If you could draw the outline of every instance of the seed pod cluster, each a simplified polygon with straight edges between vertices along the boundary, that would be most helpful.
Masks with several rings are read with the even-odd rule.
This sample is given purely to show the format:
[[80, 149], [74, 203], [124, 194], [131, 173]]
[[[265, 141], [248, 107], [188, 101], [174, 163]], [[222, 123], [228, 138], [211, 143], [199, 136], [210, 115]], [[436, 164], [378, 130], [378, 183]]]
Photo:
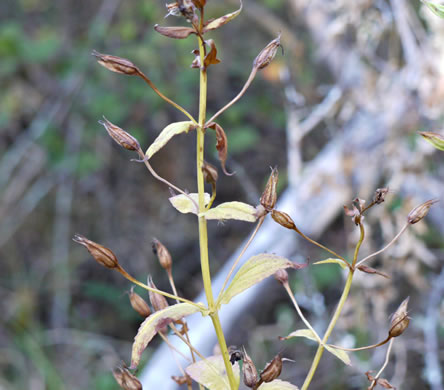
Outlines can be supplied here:
[[99, 264], [111, 269], [119, 267], [119, 264], [117, 258], [113, 252], [109, 249], [95, 242], [94, 242], [79, 234], [75, 234], [72, 240], [84, 246]]

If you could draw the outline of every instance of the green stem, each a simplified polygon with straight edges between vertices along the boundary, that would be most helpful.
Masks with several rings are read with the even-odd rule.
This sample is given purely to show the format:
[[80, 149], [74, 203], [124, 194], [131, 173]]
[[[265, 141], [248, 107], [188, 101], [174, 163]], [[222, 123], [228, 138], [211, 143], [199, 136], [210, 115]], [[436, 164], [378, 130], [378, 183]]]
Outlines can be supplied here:
[[[204, 216], [198, 217], [199, 234], [200, 256], [202, 277], [210, 314], [222, 354], [231, 390], [237, 390], [236, 383], [228, 354], [228, 350], [223, 332], [218, 315], [213, 296], [209, 264], [207, 223]], [[201, 65], [200, 74], [200, 88], [199, 111], [199, 125], [197, 129], [196, 165], [197, 169], [198, 199], [199, 213], [205, 212], [204, 191], [204, 178], [202, 168], [204, 161], [204, 146], [205, 124], [206, 112], [207, 90], [207, 75], [206, 68], [203, 66], [204, 62], [205, 52], [204, 43], [201, 37], [198, 38]]]
[[300, 390], [307, 390], [312, 380], [324, 351], [324, 346], [327, 342], [340, 316], [350, 291], [352, 283], [354, 272], [354, 267], [356, 263], [360, 248], [364, 239], [365, 234], [363, 225], [364, 224], [360, 223], [360, 238], [356, 246], [353, 259], [352, 266], [350, 270], [339, 302], [334, 314], [324, 335], [322, 342], [318, 347], [309, 372]]

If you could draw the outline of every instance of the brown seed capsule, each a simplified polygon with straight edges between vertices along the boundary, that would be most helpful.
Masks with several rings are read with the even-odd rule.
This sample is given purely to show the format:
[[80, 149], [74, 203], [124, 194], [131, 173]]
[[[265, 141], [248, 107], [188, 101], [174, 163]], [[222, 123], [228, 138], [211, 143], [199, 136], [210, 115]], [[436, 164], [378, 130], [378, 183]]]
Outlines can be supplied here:
[[110, 55], [100, 53], [94, 50], [93, 50], [91, 54], [96, 57], [99, 64], [112, 71], [117, 73], [129, 75], [138, 75], [140, 72], [138, 68], [130, 61], [126, 59]]
[[99, 244], [94, 242], [79, 234], [75, 234], [72, 240], [84, 246], [99, 264], [111, 269], [118, 267], [119, 265], [117, 258], [113, 252], [109, 249]]
[[253, 67], [258, 69], [262, 69], [269, 65], [274, 58], [276, 54], [278, 49], [281, 45], [280, 40], [281, 34], [279, 34], [279, 36], [268, 44], [259, 54], [256, 58], [253, 63]]
[[135, 151], [140, 150], [140, 145], [138, 141], [132, 136], [128, 133], [119, 127], [113, 124], [104, 117], [103, 116], [104, 121], [100, 120], [99, 124], [103, 125], [113, 140], [121, 146], [128, 150]]
[[409, 300], [408, 296], [401, 304], [396, 311], [392, 316], [391, 322], [391, 326], [389, 332], [389, 337], [396, 337], [401, 335], [407, 328], [409, 324], [410, 319], [408, 316], [407, 308]]
[[131, 305], [135, 311], [139, 313], [142, 317], [147, 317], [151, 314], [151, 310], [149, 306], [145, 300], [139, 295], [136, 293], [134, 293], [134, 287], [132, 287], [130, 292], [129, 295]]
[[279, 224], [284, 227], [288, 229], [295, 229], [296, 227], [293, 221], [289, 215], [287, 213], [276, 210], [272, 210], [272, 218]]
[[[155, 311], [159, 311], [164, 309], [168, 307], [169, 306], [167, 301], [165, 297], [164, 296], [154, 292], [150, 291], [149, 292], [150, 301]], [[148, 281], [148, 286], [152, 288], [157, 289], [151, 277], [152, 276], [149, 276]]]
[[113, 375], [120, 387], [125, 390], [142, 390], [142, 385], [138, 378], [131, 374], [128, 369], [119, 367], [117, 367], [117, 368], [113, 370]]
[[288, 274], [286, 270], [285, 269], [281, 269], [277, 271], [276, 271], [274, 275], [275, 279], [283, 285], [288, 283]]
[[170, 378], [178, 384], [178, 385], [182, 385], [186, 384], [190, 386], [192, 385], [192, 381], [190, 377], [188, 376], [173, 376]]
[[436, 199], [431, 199], [416, 207], [408, 214], [407, 219], [408, 223], [410, 224], [414, 224], [418, 222], [424, 218], [428, 213], [432, 205], [438, 202], [438, 200]]
[[204, 177], [205, 181], [210, 184], [214, 184], [217, 182], [218, 176], [217, 168], [211, 164], [207, 163], [209, 162], [204, 161], [202, 166], [202, 170]]
[[263, 382], [267, 383], [272, 381], [278, 378], [281, 373], [282, 369], [282, 360], [279, 354], [275, 356], [271, 362], [267, 363], [264, 369], [260, 375], [260, 378]]
[[257, 384], [258, 380], [258, 375], [257, 370], [253, 362], [249, 356], [246, 352], [245, 347], [243, 350], [243, 367], [242, 365], [243, 378], [244, 384], [248, 387], [252, 388]]
[[172, 258], [169, 252], [165, 246], [159, 241], [155, 238], [153, 238], [152, 247], [153, 251], [157, 256], [160, 264], [162, 268], [163, 268], [167, 271], [170, 272], [172, 267]]
[[376, 204], [379, 204], [385, 201], [385, 197], [389, 191], [389, 189], [387, 188], [378, 188], [375, 192], [375, 194], [373, 200]]
[[277, 193], [276, 189], [278, 181], [278, 172], [277, 168], [272, 168], [272, 170], [264, 191], [260, 199], [260, 204], [269, 212], [274, 208], [277, 200]]

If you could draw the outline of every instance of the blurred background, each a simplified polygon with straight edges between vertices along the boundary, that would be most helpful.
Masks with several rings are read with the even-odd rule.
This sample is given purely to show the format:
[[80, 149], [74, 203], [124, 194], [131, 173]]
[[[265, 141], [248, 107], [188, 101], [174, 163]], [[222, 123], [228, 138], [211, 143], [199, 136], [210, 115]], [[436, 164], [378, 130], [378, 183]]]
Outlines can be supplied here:
[[[126, 269], [143, 282], [150, 273], [158, 287], [169, 291], [168, 281], [150, 247], [154, 236], [164, 243], [173, 256], [173, 272], [180, 294], [192, 300], [202, 289], [195, 218], [177, 213], [168, 203], [169, 189], [149, 175], [144, 166], [129, 160], [137, 156], [116, 146], [97, 122], [104, 116], [136, 137], [145, 149], [165, 126], [184, 117], [162, 101], [141, 80], [107, 72], [90, 55], [92, 50], [128, 58], [141, 68], [163, 93], [197, 116], [198, 70], [190, 68], [195, 39], [172, 40], [155, 33], [152, 25], [183, 25], [182, 20], [166, 16], [165, 1], [74, 0], [3, 0], [0, 4], [0, 254], [2, 269], [0, 280], [0, 389], [118, 389], [110, 371], [118, 364], [129, 361], [132, 340], [142, 319], [128, 304], [129, 282], [96, 264], [86, 251], [70, 240], [76, 231], [112, 249]], [[364, 255], [383, 247], [401, 228], [410, 209], [431, 198], [441, 198], [424, 221], [410, 228], [392, 248], [369, 264], [391, 277], [360, 274], [331, 342], [356, 347], [384, 339], [391, 314], [408, 294], [412, 320], [408, 331], [396, 341], [390, 364], [383, 375], [399, 388], [442, 390], [444, 259], [444, 152], [435, 151], [416, 132], [442, 130], [444, 95], [444, 23], [419, 2], [403, 0], [248, 0], [240, 16], [208, 36], [215, 40], [222, 64], [210, 67], [208, 109], [212, 114], [234, 97], [242, 87], [260, 50], [281, 31], [285, 53], [260, 73], [242, 100], [218, 119], [228, 135], [228, 170], [237, 174], [229, 178], [219, 172], [217, 203], [238, 199], [256, 206], [272, 166], [279, 166], [279, 192], [295, 199], [284, 206], [299, 226], [336, 251], [351, 256], [358, 232], [341, 207], [357, 196], [370, 201], [377, 187], [390, 187], [387, 200], [366, 217], [367, 238], [362, 250]], [[310, 365], [316, 346], [302, 340], [282, 342], [277, 339], [302, 326], [279, 284], [272, 282], [257, 296], [256, 305], [246, 307], [242, 318], [233, 318], [237, 331], [228, 333], [229, 344], [244, 345], [260, 370], [279, 351], [297, 363], [286, 363], [281, 377], [300, 386]], [[291, 275], [291, 285], [309, 319], [322, 333], [342, 291], [343, 275], [336, 265], [313, 266]], [[331, 356], [324, 356], [312, 389], [361, 389], [369, 386], [364, 371], [378, 371], [385, 359], [385, 349], [353, 354], [351, 368]], [[181, 134], [151, 160], [158, 173], [180, 187], [195, 192], [195, 137]], [[245, 222], [209, 223], [211, 268], [214, 275], [254, 228]], [[298, 245], [288, 253], [294, 261], [320, 260], [329, 256], [294, 237]], [[238, 1], [208, 1], [206, 17], [216, 17], [238, 9]], [[207, 136], [206, 160], [218, 166], [214, 135]], [[144, 355], [144, 365], [159, 343], [156, 338]]]

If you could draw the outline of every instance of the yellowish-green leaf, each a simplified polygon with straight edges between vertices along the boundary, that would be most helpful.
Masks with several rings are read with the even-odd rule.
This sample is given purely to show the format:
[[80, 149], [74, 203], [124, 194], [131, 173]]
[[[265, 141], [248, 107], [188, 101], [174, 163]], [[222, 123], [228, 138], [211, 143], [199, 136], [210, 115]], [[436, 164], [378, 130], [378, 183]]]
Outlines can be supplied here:
[[290, 339], [294, 337], [303, 337], [317, 342], [316, 336], [314, 334], [310, 329], [299, 329], [289, 334], [288, 336], [279, 338], [282, 340], [286, 340]]
[[199, 311], [204, 312], [204, 306], [201, 310], [197, 306], [187, 303], [180, 303], [168, 307], [152, 314], [144, 320], [140, 326], [133, 343], [132, 350], [131, 369], [135, 369], [139, 364], [142, 352], [145, 350], [148, 344], [160, 329], [172, 322]]
[[288, 382], [277, 379], [276, 379], [271, 382], [260, 385], [258, 389], [261, 390], [298, 390], [300, 389], [296, 386]]
[[226, 304], [235, 296], [268, 277], [272, 275], [279, 270], [295, 266], [290, 260], [276, 255], [268, 254], [263, 253], [252, 257], [242, 265], [227, 288], [218, 299], [218, 304]]
[[[211, 356], [205, 359], [192, 364], [186, 368], [186, 373], [194, 380], [205, 387], [210, 390], [230, 390], [230, 386], [223, 359], [221, 355], [214, 355], [216, 356]], [[236, 384], [236, 388], [238, 388], [240, 380], [240, 368], [237, 362], [232, 367]]]
[[193, 123], [190, 121], [185, 121], [183, 122], [176, 122], [169, 125], [164, 128], [159, 135], [152, 144], [151, 144], [146, 153], [147, 158], [149, 159], [158, 151], [173, 137], [181, 133], [187, 133], [193, 127]]
[[333, 263], [337, 264], [341, 266], [341, 268], [346, 269], [347, 267], [343, 260], [334, 258], [328, 258], [328, 259], [320, 261], [313, 263], [315, 265], [324, 264]]
[[421, 1], [433, 12], [433, 13], [441, 18], [444, 18], [444, 4], [442, 4], [430, 1], [424, 0]]
[[325, 349], [341, 360], [344, 364], [351, 366], [351, 361], [349, 357], [347, 352], [343, 350], [336, 349], [329, 345], [325, 345]]
[[[438, 133], [432, 132], [420, 132], [420, 134], [424, 139], [430, 143], [436, 148], [442, 151], [444, 151], [444, 136]], [[444, 9], [444, 4], [443, 6], [443, 11]]]
[[[197, 214], [196, 205], [198, 202], [198, 193], [191, 193], [187, 195], [181, 194], [174, 196], [169, 198], [170, 203], [181, 213], [192, 213]], [[204, 193], [204, 202], [206, 206], [209, 202], [211, 197], [208, 193]]]
[[243, 7], [242, 0], [240, 0], [240, 7], [237, 11], [227, 14], [212, 21], [204, 27], [203, 31], [204, 33], [211, 30], [214, 30], [226, 24], [232, 20], [239, 15]]
[[257, 218], [256, 213], [257, 213], [256, 208], [243, 202], [234, 201], [230, 202], [223, 203], [201, 214], [208, 220], [221, 220], [232, 219], [245, 221], [250, 222], [255, 222]]
[[[282, 340], [286, 340], [290, 339], [294, 337], [303, 337], [317, 342], [317, 340], [315, 336], [311, 330], [309, 329], [301, 329], [293, 332], [288, 335], [288, 336], [279, 338]], [[347, 365], [351, 365], [351, 361], [349, 357], [347, 352], [342, 350], [336, 349], [329, 345], [325, 345], [325, 349], [331, 353], [342, 361]]]

